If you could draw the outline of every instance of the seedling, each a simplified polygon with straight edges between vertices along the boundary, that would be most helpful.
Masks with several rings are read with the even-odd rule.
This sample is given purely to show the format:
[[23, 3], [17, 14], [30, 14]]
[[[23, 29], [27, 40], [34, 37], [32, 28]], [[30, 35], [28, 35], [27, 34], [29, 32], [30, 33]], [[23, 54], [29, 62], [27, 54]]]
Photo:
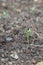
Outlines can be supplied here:
[[34, 5], [31, 9], [30, 7], [30, 12], [33, 16], [35, 13], [35, 11], [36, 7]]
[[29, 48], [30, 46], [30, 30], [29, 27], [26, 31], [27, 40], [28, 46]]
[[4, 11], [3, 12], [3, 18], [7, 18], [8, 16], [8, 11], [6, 10]]
[[9, 20], [9, 15], [7, 10], [4, 10], [3, 13], [3, 19], [5, 25], [8, 18]]

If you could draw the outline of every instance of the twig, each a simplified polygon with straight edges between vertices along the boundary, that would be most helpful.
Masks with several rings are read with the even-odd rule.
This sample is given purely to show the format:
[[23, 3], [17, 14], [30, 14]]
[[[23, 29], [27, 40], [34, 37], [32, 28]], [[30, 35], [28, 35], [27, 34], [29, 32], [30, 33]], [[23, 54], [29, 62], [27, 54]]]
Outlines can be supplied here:
[[43, 48], [43, 45], [38, 45], [30, 44], [30, 47], [39, 47]]
[[37, 35], [39, 39], [43, 39], [43, 37], [39, 35], [40, 34], [35, 31], [32, 32]]

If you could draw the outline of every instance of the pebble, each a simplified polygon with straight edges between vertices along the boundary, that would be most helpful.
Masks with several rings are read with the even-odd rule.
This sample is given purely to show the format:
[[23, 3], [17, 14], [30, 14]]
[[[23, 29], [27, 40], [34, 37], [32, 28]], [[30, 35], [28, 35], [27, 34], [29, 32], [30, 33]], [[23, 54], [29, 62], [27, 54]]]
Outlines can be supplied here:
[[8, 58], [2, 58], [1, 61], [3, 62], [7, 62], [8, 60]]
[[18, 55], [11, 54], [10, 56], [15, 59], [17, 60], [18, 59]]
[[7, 5], [4, 3], [2, 3], [2, 6], [5, 7]]
[[6, 42], [13, 42], [14, 41], [13, 37], [8, 36], [8, 37], [5, 38]]
[[36, 60], [34, 59], [32, 59], [32, 63], [35, 64], [36, 62]]
[[22, 63], [24, 63], [24, 60], [21, 60]]
[[17, 60], [19, 58], [17, 54], [17, 53], [9, 55], [13, 58]]
[[4, 54], [2, 54], [2, 57], [4, 57]]
[[7, 62], [10, 64], [8, 65], [12, 65], [12, 62]]
[[21, 9], [17, 9], [17, 12], [21, 12]]
[[19, 58], [17, 54], [15, 54], [15, 59], [18, 59]]
[[34, 0], [36, 2], [39, 0]]

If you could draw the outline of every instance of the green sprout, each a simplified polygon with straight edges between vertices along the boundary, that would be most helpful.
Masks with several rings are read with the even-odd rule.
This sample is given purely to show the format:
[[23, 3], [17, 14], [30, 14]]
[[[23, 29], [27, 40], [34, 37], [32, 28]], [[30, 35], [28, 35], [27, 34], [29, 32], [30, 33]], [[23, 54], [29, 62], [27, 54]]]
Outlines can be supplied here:
[[6, 10], [4, 11], [3, 12], [3, 18], [7, 18], [8, 16], [8, 11]]
[[3, 13], [3, 19], [5, 25], [7, 22], [8, 17], [9, 18], [8, 10], [5, 10], [1, 13]]
[[26, 31], [27, 40], [28, 46], [29, 48], [30, 46], [30, 30], [29, 27]]
[[35, 11], [36, 7], [34, 5], [31, 9], [30, 7], [30, 12], [33, 16], [35, 13]]

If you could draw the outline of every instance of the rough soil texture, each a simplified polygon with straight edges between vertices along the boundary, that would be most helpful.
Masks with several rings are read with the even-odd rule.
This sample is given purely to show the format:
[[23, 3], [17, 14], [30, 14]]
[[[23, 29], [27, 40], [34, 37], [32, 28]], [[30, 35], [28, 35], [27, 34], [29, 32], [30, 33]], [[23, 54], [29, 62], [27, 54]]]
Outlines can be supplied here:
[[[4, 1], [0, 0], [0, 65], [36, 65], [37, 62], [43, 61], [43, 0], [39, 0], [36, 2], [33, 1], [35, 0], [2, 0]], [[28, 45], [26, 35], [26, 29], [29, 27], [31, 31], [30, 36], [30, 48], [28, 48]], [[4, 15], [1, 13], [5, 10], [7, 10], [9, 15], [9, 17], [5, 19], [4, 19], [2, 15]], [[8, 38], [6, 37], [9, 36], [15, 39], [12, 40], [14, 41], [9, 42], [11, 41], [8, 42], [4, 39]], [[30, 12], [32, 7], [34, 7], [35, 5], [35, 9], [34, 12]], [[14, 56], [12, 58], [12, 55], [15, 55], [16, 53], [18, 57], [16, 60]]]

